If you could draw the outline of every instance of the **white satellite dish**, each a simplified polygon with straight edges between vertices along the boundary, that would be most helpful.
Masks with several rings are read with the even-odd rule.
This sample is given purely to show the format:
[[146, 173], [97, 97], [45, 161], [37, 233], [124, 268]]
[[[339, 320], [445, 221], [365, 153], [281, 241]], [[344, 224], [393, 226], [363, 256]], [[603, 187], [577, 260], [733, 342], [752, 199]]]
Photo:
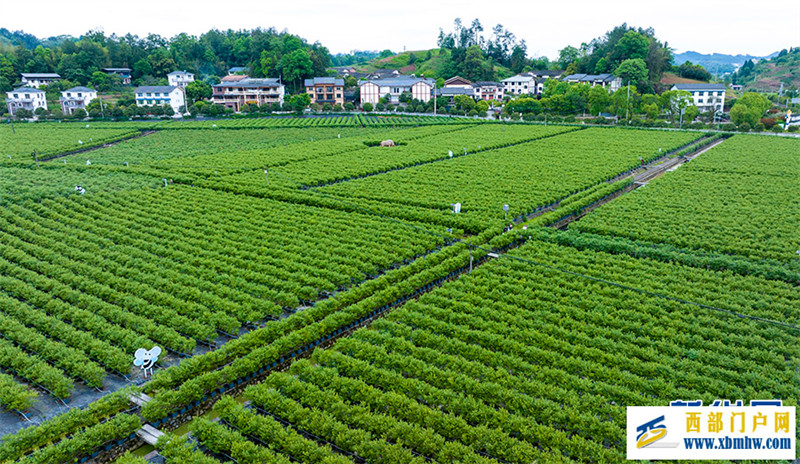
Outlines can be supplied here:
[[78, 140], [78, 143], [82, 145], [83, 144], [82, 140]]
[[139, 368], [144, 371], [144, 377], [148, 377], [148, 370], [150, 371], [150, 375], [152, 375], [152, 369], [162, 351], [161, 347], [155, 346], [149, 350], [142, 348], [136, 350], [134, 355], [135, 357], [133, 365], [141, 367]]
[[86, 165], [91, 165], [90, 159], [89, 161], [87, 158]]
[[453, 153], [452, 150], [450, 150], [449, 149], [448, 154], [451, 159], [453, 157]]

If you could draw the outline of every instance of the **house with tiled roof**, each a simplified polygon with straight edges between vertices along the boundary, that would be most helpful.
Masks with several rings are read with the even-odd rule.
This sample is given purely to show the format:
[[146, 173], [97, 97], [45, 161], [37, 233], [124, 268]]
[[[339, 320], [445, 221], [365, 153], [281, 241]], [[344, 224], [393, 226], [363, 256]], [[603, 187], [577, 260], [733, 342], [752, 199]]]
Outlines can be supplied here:
[[344, 79], [331, 77], [316, 77], [311, 79], [305, 79], [304, 84], [307, 93], [311, 99], [311, 103], [316, 103], [322, 105], [326, 103], [333, 105], [344, 105]]

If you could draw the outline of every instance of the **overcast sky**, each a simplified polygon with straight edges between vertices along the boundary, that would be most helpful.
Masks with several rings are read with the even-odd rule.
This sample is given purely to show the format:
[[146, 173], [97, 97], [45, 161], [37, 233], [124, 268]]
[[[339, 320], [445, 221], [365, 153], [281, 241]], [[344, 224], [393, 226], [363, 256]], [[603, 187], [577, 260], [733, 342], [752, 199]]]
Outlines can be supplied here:
[[361, 50], [415, 50], [435, 47], [439, 28], [451, 29], [454, 18], [459, 17], [467, 24], [478, 17], [487, 33], [499, 22], [528, 43], [529, 55], [556, 58], [559, 50], [567, 45], [578, 46], [624, 22], [637, 27], [653, 27], [659, 40], [666, 41], [678, 52], [689, 51], [763, 55], [792, 46], [800, 46], [800, 0], [745, 1], [735, 0], [676, 0], [657, 2], [645, 0], [510, 0], [488, 1], [465, 0], [450, 2], [430, 0], [411, 0], [384, 2], [379, 0], [299, 1], [237, 0], [142, 0], [128, 1], [98, 0], [39, 0], [32, 3], [16, 0], [0, 0], [0, 27], [29, 32], [41, 38], [63, 34], [78, 36], [91, 29], [101, 29], [107, 34], [133, 33], [142, 36], [152, 32], [169, 38], [180, 32], [199, 34], [210, 29], [273, 27], [299, 35], [312, 42], [319, 41], [333, 53]]

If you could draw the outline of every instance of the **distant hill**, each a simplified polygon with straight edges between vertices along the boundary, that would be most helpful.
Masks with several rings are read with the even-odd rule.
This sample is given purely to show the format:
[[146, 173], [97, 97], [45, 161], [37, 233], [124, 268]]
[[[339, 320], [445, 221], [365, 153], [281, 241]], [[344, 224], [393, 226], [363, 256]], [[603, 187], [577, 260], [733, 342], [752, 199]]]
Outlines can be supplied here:
[[[355, 68], [366, 72], [370, 72], [380, 69], [397, 69], [404, 74], [410, 74], [423, 75], [426, 77], [436, 78], [443, 77], [445, 78], [452, 77], [444, 75], [444, 68], [449, 58], [447, 50], [438, 49], [425, 50], [407, 51], [383, 58], [376, 58], [362, 65], [354, 65]], [[503, 79], [511, 76], [514, 73], [509, 69], [503, 66], [495, 65], [495, 69], [498, 79]]]
[[800, 89], [800, 46], [787, 50], [783, 50], [773, 58], [759, 61], [752, 66], [748, 65], [741, 68], [737, 74], [733, 76], [734, 83], [743, 85], [745, 90], [778, 91], [782, 82], [785, 89]]
[[759, 60], [776, 56], [778, 52], [773, 53], [764, 57], [760, 56], [746, 55], [732, 55], [715, 53], [705, 54], [693, 51], [688, 51], [683, 53], [675, 54], [673, 61], [675, 65], [680, 65], [687, 61], [701, 65], [709, 72], [713, 75], [720, 76], [726, 73], [733, 73], [743, 64], [748, 60]]

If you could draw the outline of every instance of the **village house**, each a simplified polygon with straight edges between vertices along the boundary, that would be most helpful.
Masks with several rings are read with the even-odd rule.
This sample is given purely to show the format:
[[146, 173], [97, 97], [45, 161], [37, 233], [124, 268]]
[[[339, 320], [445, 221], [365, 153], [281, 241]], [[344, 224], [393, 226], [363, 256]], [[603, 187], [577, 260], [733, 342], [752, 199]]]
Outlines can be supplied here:
[[612, 93], [622, 87], [622, 79], [609, 73], [604, 73], [596, 75], [584, 74], [573, 74], [565, 77], [561, 80], [571, 83], [580, 83], [589, 84], [593, 87], [599, 85]]
[[142, 86], [134, 89], [135, 98], [137, 106], [142, 107], [166, 105], [170, 105], [176, 114], [180, 114], [183, 106], [185, 105], [184, 93], [182, 89], [176, 86]]
[[316, 77], [312, 79], [305, 79], [304, 83], [306, 91], [311, 98], [311, 102], [322, 105], [326, 103], [333, 105], [344, 105], [344, 80], [340, 78], [326, 77]]
[[26, 87], [20, 87], [7, 93], [7, 98], [6, 100], [9, 114], [13, 117], [18, 109], [26, 109], [32, 112], [39, 108], [47, 109], [46, 95], [44, 91], [42, 90]]
[[194, 74], [186, 71], [173, 71], [167, 75], [169, 86], [181, 87], [179, 88], [184, 89], [189, 83], [194, 81]]
[[399, 103], [400, 95], [406, 92], [410, 94], [412, 99], [417, 99], [424, 102], [428, 102], [433, 96], [433, 92], [435, 80], [428, 78], [409, 76], [400, 76], [391, 78], [368, 80], [359, 82], [360, 91], [361, 105], [368, 103], [374, 105], [378, 103], [380, 99], [388, 95], [391, 103], [395, 104]]
[[248, 78], [235, 81], [230, 81], [222, 82], [213, 86], [212, 103], [219, 104], [238, 112], [247, 104], [255, 104], [259, 105], [268, 104], [278, 104], [283, 105], [284, 100], [285, 88], [280, 79], [268, 78]]
[[480, 81], [473, 84], [474, 90], [474, 96], [477, 100], [492, 101], [502, 101], [504, 97], [504, 92], [503, 85], [497, 82], [487, 81]]
[[61, 92], [60, 102], [62, 111], [62, 113], [72, 115], [76, 109], [85, 109], [89, 103], [98, 97], [97, 91], [93, 89], [85, 87], [78, 86]]
[[692, 93], [693, 103], [701, 112], [712, 111], [723, 111], [726, 87], [725, 84], [676, 84], [669, 90], [680, 90]]
[[534, 77], [530, 75], [521, 74], [502, 80], [503, 89], [506, 94], [513, 95], [532, 95], [536, 93], [536, 81]]
[[119, 76], [123, 85], [131, 85], [131, 76], [132, 68], [102, 68], [102, 71], [109, 75], [115, 75]]
[[24, 87], [39, 89], [41, 86], [45, 86], [57, 81], [61, 78], [59, 74], [51, 73], [21, 73], [21, 81]]

